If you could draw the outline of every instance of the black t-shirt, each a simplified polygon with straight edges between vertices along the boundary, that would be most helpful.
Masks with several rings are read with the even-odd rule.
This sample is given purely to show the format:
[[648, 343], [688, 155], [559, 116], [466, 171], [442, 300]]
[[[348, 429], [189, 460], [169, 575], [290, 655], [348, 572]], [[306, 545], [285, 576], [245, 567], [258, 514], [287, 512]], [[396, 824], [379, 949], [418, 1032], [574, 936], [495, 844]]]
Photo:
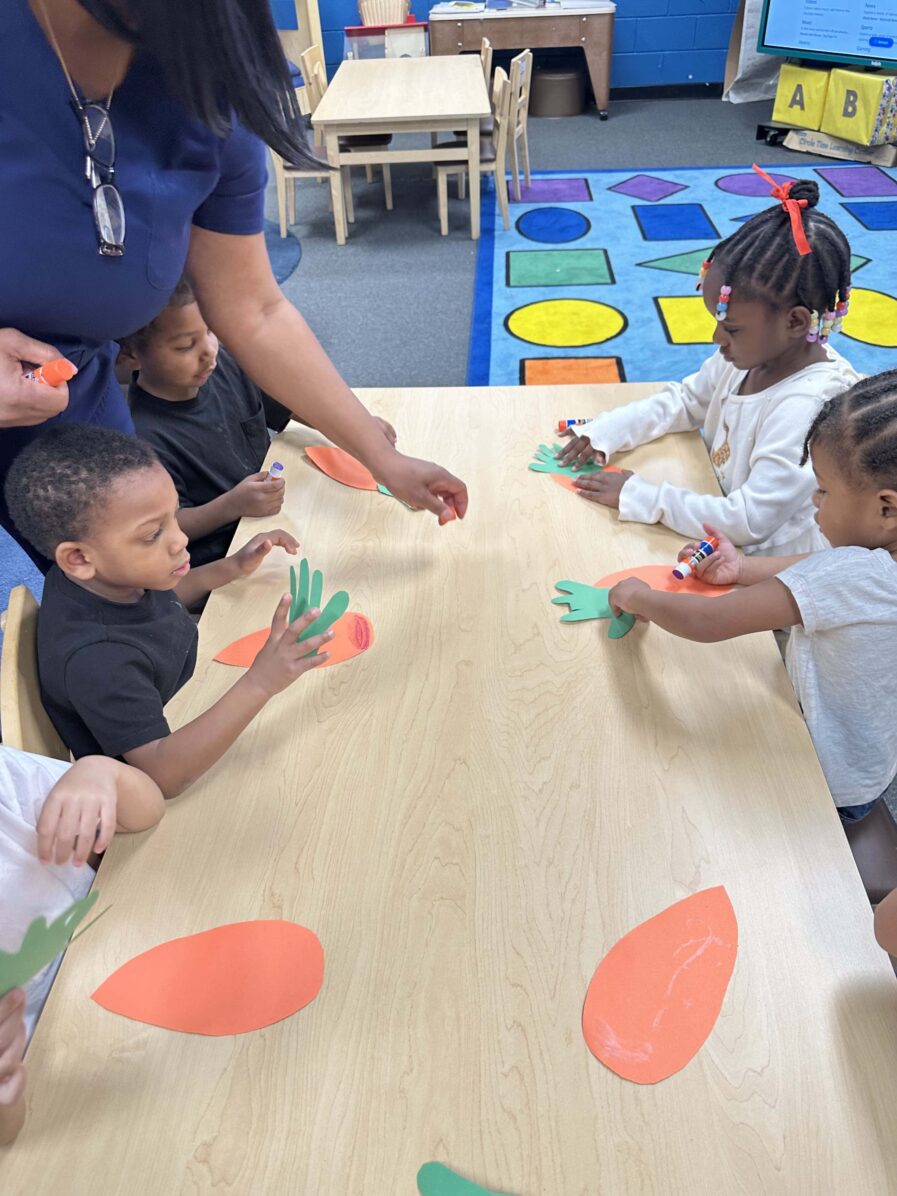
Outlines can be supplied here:
[[[220, 348], [216, 370], [191, 401], [169, 402], [146, 393], [135, 380], [128, 389], [131, 412], [138, 436], [153, 447], [173, 479], [182, 506], [203, 506], [231, 489], [248, 476], [260, 471], [269, 446], [268, 426], [282, 430], [292, 414], [254, 384], [224, 348]], [[237, 525], [236, 520], [189, 543], [192, 565], [199, 566], [226, 556]]]
[[76, 757], [95, 754], [116, 757], [171, 733], [162, 708], [192, 676], [196, 664], [197, 628], [173, 592], [146, 591], [135, 604], [113, 603], [70, 581], [55, 564], [47, 574], [39, 613], [37, 639], [41, 699], [59, 735]]

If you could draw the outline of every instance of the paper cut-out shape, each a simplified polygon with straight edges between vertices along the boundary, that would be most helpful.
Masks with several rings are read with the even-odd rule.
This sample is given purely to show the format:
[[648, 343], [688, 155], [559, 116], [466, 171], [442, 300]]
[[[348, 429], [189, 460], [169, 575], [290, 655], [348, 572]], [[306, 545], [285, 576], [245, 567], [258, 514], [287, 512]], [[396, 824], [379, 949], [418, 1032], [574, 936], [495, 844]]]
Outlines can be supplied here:
[[324, 445], [314, 445], [305, 447], [305, 454], [323, 473], [344, 485], [357, 489], [377, 491], [376, 480], [367, 468], [348, 453], [336, 446]]
[[[327, 668], [350, 659], [366, 651], [374, 641], [374, 629], [370, 620], [364, 615], [355, 611], [347, 611], [331, 626], [335, 637], [325, 646], [330, 658], [317, 668]], [[249, 668], [269, 638], [271, 628], [265, 627], [240, 638], [221, 650], [213, 659], [227, 665]]]
[[609, 589], [596, 587], [568, 580], [563, 580], [554, 584], [562, 595], [552, 599], [552, 603], [558, 605], [567, 605], [571, 608], [568, 613], [562, 616], [560, 621], [565, 623], [599, 619], [610, 619], [608, 638], [619, 639], [626, 635], [635, 624], [635, 616], [626, 612], [617, 617], [613, 612], [608, 600]]
[[119, 967], [92, 995], [92, 999], [109, 1011], [145, 1023], [177, 1031], [214, 1036], [240, 1034], [266, 1027], [299, 1011], [316, 997], [323, 982], [324, 956], [320, 942], [310, 929], [283, 920], [261, 920], [229, 924], [163, 943], [138, 955]]
[[649, 565], [624, 569], [608, 575], [596, 582], [596, 586], [611, 588], [618, 582], [630, 577], [635, 577], [647, 583], [652, 589], [676, 593], [687, 593], [710, 597], [719, 597], [730, 592], [733, 587], [712, 585], [692, 575], [682, 580], [675, 578], [672, 573], [673, 561], [668, 565]]
[[595, 463], [588, 463], [575, 470], [572, 465], [563, 465], [557, 458], [557, 454], [562, 451], [563, 446], [554, 442], [551, 448], [544, 444], [540, 444], [534, 455], [534, 460], [530, 463], [528, 468], [532, 471], [573, 478], [602, 472], [605, 467]]
[[440, 1162], [427, 1162], [420, 1168], [417, 1177], [417, 1185], [420, 1196], [503, 1196], [503, 1194], [485, 1188], [461, 1176]]
[[613, 946], [598, 966], [587, 991], [582, 1014], [583, 1035], [592, 1055], [621, 1077], [642, 1084], [657, 1083], [685, 1067], [707, 1039], [718, 1017], [737, 955], [738, 931], [735, 914], [725, 888], [718, 886], [689, 896], [632, 929]]
[[[290, 566], [290, 590], [292, 599], [290, 611], [290, 622], [293, 622], [310, 609], [319, 608], [323, 592], [323, 574], [317, 569], [311, 577], [307, 558], [303, 558], [300, 564], [299, 579], [297, 583], [295, 567]], [[337, 591], [328, 601], [317, 618], [297, 636], [297, 642], [303, 642], [315, 636], [323, 633], [347, 611], [350, 597], [346, 591]], [[317, 654], [317, 650], [309, 654], [313, 656]]]
[[99, 898], [99, 892], [94, 890], [70, 906], [48, 925], [45, 917], [39, 916], [32, 921], [26, 931], [18, 952], [10, 953], [0, 951], [0, 996], [15, 988], [23, 986], [66, 949], [77, 927]]

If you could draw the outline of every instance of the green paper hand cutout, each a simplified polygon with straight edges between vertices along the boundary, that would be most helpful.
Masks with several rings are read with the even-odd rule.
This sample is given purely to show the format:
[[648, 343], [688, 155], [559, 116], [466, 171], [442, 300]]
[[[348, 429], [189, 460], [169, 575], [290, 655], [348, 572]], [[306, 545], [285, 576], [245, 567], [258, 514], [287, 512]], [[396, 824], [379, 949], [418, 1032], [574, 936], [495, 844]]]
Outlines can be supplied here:
[[443, 1164], [436, 1162], [428, 1162], [421, 1167], [417, 1176], [417, 1186], [421, 1196], [502, 1196], [502, 1195], [465, 1179]]
[[[311, 574], [307, 558], [303, 558], [300, 564], [298, 582], [294, 566], [290, 568], [290, 589], [291, 595], [290, 622], [294, 621], [308, 610], [320, 607], [323, 591], [323, 574], [318, 569]], [[337, 591], [322, 609], [320, 614], [297, 638], [297, 642], [305, 641], [328, 630], [348, 609], [350, 599], [347, 591]]]
[[556, 454], [562, 451], [562, 446], [555, 443], [550, 450], [545, 444], [540, 444], [535, 454], [535, 459], [529, 464], [529, 469], [538, 472], [563, 475], [572, 478], [594, 474], [602, 471], [604, 467], [594, 463], [589, 463], [575, 470], [570, 466], [561, 465], [556, 458]]
[[561, 622], [576, 622], [594, 619], [610, 619], [608, 638], [619, 639], [626, 635], [635, 624], [635, 615], [625, 612], [619, 616], [614, 615], [608, 600], [609, 589], [596, 587], [568, 580], [557, 582], [555, 588], [561, 591], [561, 595], [552, 599], [553, 604], [570, 606], [570, 612], [561, 617]]
[[[378, 482], [377, 486], [377, 490], [382, 494], [386, 496], [395, 498], [396, 496], [384, 485]], [[413, 511], [417, 509], [400, 499], [397, 499], [407, 509]]]
[[35, 976], [67, 947], [76, 928], [99, 898], [99, 891], [93, 891], [74, 903], [49, 925], [43, 916], [36, 917], [27, 929], [20, 949], [15, 953], [0, 952], [0, 995], [23, 985]]

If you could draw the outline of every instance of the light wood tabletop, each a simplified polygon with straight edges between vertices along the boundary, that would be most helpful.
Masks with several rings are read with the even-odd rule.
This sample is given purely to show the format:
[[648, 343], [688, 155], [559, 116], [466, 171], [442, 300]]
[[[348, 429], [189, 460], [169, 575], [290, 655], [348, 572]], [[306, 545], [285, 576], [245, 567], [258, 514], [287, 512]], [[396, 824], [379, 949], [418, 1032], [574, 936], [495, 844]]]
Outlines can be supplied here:
[[[292, 529], [331, 590], [343, 586], [375, 626], [375, 644], [361, 657], [306, 677], [271, 702], [222, 761], [171, 806], [157, 830], [113, 841], [97, 883], [110, 912], [68, 952], [29, 1053], [29, 1121], [1, 1164], [3, 1196], [223, 1196], [413, 1196], [419, 1165], [436, 1158], [492, 1189], [521, 1196], [835, 1196], [885, 1196], [897, 1176], [897, 981], [872, 936], [871, 913], [771, 634], [700, 646], [641, 625], [622, 641], [608, 641], [604, 624], [563, 625], [550, 601], [557, 579], [592, 581], [623, 566], [673, 562], [682, 539], [661, 528], [621, 523], [614, 513], [579, 499], [526, 466], [558, 418], [599, 410], [650, 390], [642, 386], [361, 392], [372, 409], [396, 423], [404, 450], [437, 458], [470, 483], [470, 516], [445, 528], [381, 495], [348, 490], [312, 469], [300, 450], [317, 435], [292, 424], [272, 452], [286, 466], [287, 502], [277, 521], [245, 520], [236, 544], [266, 525]], [[605, 1069], [586, 1049], [579, 1020], [588, 983], [601, 957], [624, 932], [691, 892], [723, 883], [739, 918], [739, 957], [716, 1027], [688, 1067], [657, 1086], [635, 1086]], [[264, 1030], [231, 1039], [184, 1035], [128, 1021], [95, 1005], [89, 994], [126, 959], [170, 938], [253, 917], [294, 919], [320, 936], [326, 959], [323, 990], [304, 1011]], [[287, 580], [287, 557], [273, 554], [254, 577], [213, 594], [201, 621], [197, 676], [169, 707], [174, 726], [195, 716], [234, 683], [238, 671], [211, 661], [220, 647], [267, 622]], [[669, 436], [624, 458], [647, 477], [713, 491], [714, 479], [698, 435]]]
[[[342, 62], [311, 119], [314, 126], [322, 131], [329, 163], [334, 166], [413, 162], [467, 162], [470, 186], [471, 235], [475, 240], [480, 234], [480, 120], [490, 115], [490, 103], [479, 56], [408, 59], [349, 60]], [[349, 151], [340, 149], [340, 137], [379, 133], [452, 133], [465, 130], [468, 144], [451, 146], [353, 148]], [[345, 244], [346, 232], [340, 171], [336, 168], [330, 176], [335, 207], [338, 243]]]

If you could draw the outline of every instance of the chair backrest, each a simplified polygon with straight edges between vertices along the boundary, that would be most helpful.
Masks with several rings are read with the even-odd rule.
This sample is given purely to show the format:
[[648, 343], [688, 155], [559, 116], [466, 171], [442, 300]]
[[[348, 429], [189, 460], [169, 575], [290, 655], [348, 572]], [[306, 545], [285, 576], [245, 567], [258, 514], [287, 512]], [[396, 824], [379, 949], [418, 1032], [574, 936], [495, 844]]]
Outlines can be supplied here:
[[509, 136], [513, 135], [514, 99], [508, 76], [502, 68], [497, 67], [493, 78], [492, 99], [494, 118], [492, 141], [495, 152], [496, 170], [504, 171]]
[[305, 77], [310, 111], [313, 116], [327, 90], [328, 82], [325, 68], [323, 63], [317, 61]]
[[480, 57], [486, 83], [488, 89], [491, 81], [493, 50], [492, 44], [488, 38], [483, 37], [481, 42]]
[[2, 655], [0, 659], [0, 726], [4, 743], [11, 747], [61, 760], [68, 761], [70, 756], [41, 703], [38, 677], [36, 637], [38, 613], [38, 604], [26, 586], [20, 585], [11, 590], [5, 621]]
[[513, 123], [515, 131], [526, 126], [530, 99], [533, 64], [533, 57], [532, 50], [526, 49], [512, 59], [510, 64], [509, 73], [510, 86], [514, 97], [514, 119]]
[[410, 13], [410, 0], [358, 0], [359, 13], [362, 25], [379, 25], [404, 24]]
[[319, 64], [326, 74], [325, 61], [322, 46], [318, 44], [313, 44], [301, 53], [299, 57], [300, 68], [307, 88], [310, 80], [314, 73], [315, 66]]

